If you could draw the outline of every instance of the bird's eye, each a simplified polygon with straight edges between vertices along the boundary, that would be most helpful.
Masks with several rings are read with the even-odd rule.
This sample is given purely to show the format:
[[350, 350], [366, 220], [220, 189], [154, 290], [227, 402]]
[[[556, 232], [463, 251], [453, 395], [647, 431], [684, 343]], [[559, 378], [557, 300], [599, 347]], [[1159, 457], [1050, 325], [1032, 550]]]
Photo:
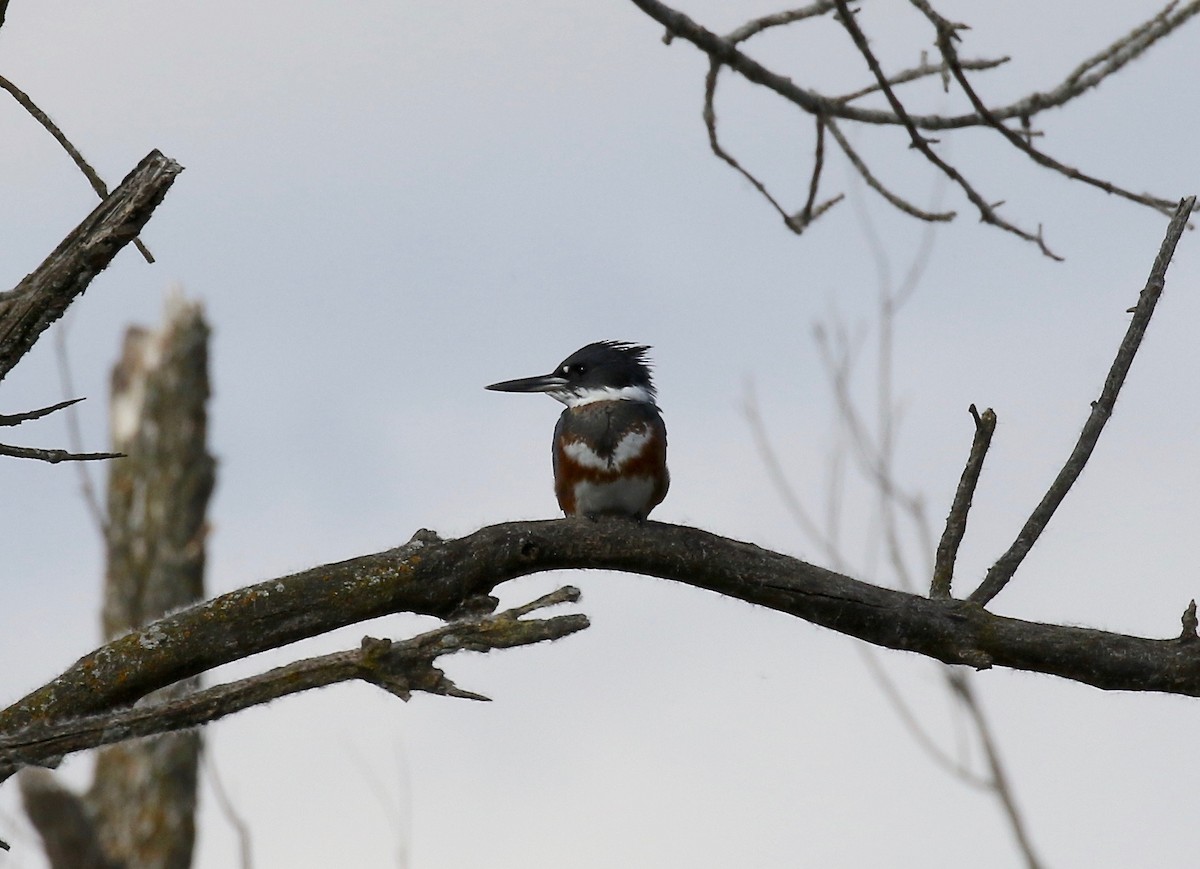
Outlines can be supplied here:
[[579, 376], [585, 373], [586, 369], [585, 365], [581, 363], [576, 363], [569, 365], [564, 365], [562, 369], [563, 373], [568, 376]]

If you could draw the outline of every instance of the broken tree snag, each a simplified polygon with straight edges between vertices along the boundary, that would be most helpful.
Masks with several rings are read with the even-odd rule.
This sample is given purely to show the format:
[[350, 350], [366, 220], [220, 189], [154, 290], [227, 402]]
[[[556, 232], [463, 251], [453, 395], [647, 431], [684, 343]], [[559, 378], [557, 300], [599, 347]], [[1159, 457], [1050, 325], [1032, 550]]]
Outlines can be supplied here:
[[136, 238], [182, 169], [180, 165], [155, 150], [146, 157], [39, 266], [12, 290], [0, 294], [0, 380], [4, 377], [31, 348], [42, 334], [88, 286], [93, 278], [108, 266], [120, 249]]
[[[208, 382], [208, 329], [199, 306], [176, 295], [168, 300], [166, 323], [159, 331], [132, 326], [127, 332], [121, 357], [113, 370], [110, 418], [113, 446], [128, 457], [109, 465], [107, 548], [107, 566], [102, 620], [106, 639], [112, 639], [204, 597], [206, 507], [214, 484], [215, 462], [206, 449]], [[201, 732], [190, 731], [115, 745], [99, 750], [93, 784], [86, 797], [105, 853], [118, 865], [187, 869], [191, 865]], [[181, 681], [159, 693], [162, 700], [195, 691], [199, 678]]]
[[[127, 456], [110, 465], [105, 531], [107, 562], [102, 619], [105, 638], [111, 640], [203, 598], [207, 501], [214, 485], [214, 461], [206, 449], [207, 355], [208, 330], [199, 306], [176, 296], [168, 302], [166, 324], [158, 331], [131, 326], [112, 376], [111, 425], [113, 446]], [[98, 846], [109, 865], [188, 869], [192, 862], [198, 764], [202, 741], [198, 730], [109, 746], [98, 751], [93, 785], [80, 802]], [[62, 813], [49, 818], [56, 826], [42, 826], [48, 815], [29, 813], [52, 854], [51, 837], [61, 835]], [[164, 688], [151, 700], [168, 700], [196, 690], [199, 680], [193, 677]]]

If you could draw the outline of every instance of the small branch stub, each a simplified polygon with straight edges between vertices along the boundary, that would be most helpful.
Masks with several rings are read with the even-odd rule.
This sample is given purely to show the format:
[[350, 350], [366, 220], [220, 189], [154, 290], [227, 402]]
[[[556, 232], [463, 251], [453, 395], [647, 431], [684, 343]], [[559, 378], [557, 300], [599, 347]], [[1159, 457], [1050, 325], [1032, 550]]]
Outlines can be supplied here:
[[1195, 642], [1200, 640], [1200, 635], [1197, 631], [1199, 625], [1197, 615], [1197, 604], [1193, 598], [1185, 610], [1181, 619], [1182, 625], [1182, 631], [1179, 639], [1183, 642]]

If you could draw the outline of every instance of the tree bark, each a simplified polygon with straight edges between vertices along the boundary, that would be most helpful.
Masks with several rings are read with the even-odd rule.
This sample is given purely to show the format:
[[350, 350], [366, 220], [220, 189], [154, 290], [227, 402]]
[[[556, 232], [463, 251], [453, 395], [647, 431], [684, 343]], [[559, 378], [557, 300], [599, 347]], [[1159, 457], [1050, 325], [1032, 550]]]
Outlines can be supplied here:
[[0, 379], [7, 375], [44, 332], [88, 286], [93, 278], [105, 269], [124, 245], [135, 239], [182, 169], [181, 165], [154, 150], [63, 241], [38, 268], [24, 279], [11, 291], [0, 293]]
[[[127, 456], [110, 464], [106, 536], [107, 564], [102, 620], [105, 639], [112, 640], [203, 598], [205, 512], [214, 481], [214, 461], [206, 451], [207, 351], [208, 328], [198, 306], [174, 297], [168, 304], [167, 324], [159, 332], [132, 326], [127, 332], [122, 355], [112, 375], [111, 420], [113, 447]], [[192, 859], [200, 732], [184, 731], [146, 740], [126, 742], [99, 750], [93, 784], [82, 805], [103, 854], [111, 865], [133, 869], [188, 869]], [[54, 862], [54, 845], [61, 832], [63, 813], [56, 813], [59, 829], [43, 825], [31, 811], [55, 867], [76, 866], [76, 862]], [[200, 686], [198, 674], [157, 692], [156, 701], [194, 692]]]

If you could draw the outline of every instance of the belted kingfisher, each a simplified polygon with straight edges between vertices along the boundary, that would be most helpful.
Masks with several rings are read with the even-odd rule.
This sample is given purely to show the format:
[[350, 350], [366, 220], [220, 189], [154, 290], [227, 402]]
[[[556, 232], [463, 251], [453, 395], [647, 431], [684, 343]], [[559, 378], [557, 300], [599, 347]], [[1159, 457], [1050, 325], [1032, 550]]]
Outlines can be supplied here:
[[646, 346], [616, 341], [591, 342], [566, 358], [548, 375], [499, 382], [485, 387], [490, 390], [509, 392], [544, 392], [567, 406], [556, 424], [552, 449], [555, 491], [559, 505], [566, 516], [624, 515], [642, 520], [664, 499], [670, 482], [666, 462], [666, 428], [656, 403]]

